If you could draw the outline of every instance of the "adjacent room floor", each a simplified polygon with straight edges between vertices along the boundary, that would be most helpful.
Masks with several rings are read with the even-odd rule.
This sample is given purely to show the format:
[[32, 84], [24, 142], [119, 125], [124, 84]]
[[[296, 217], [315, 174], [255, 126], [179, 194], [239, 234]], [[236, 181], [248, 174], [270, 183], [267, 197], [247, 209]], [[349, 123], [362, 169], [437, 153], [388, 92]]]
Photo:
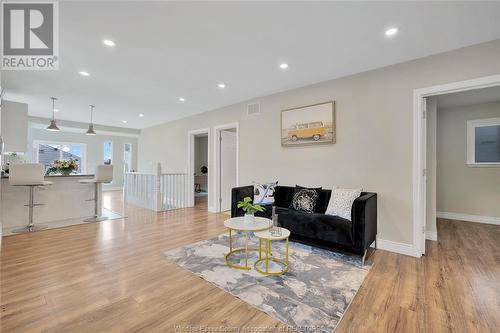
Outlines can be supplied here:
[[[175, 325], [242, 327], [280, 326], [279, 322], [165, 259], [163, 251], [209, 238], [224, 232], [223, 222], [227, 215], [208, 213], [203, 199], [196, 207], [157, 214], [134, 206], [124, 206], [119, 192], [106, 192], [108, 208], [129, 217], [125, 219], [86, 224], [28, 234], [5, 237], [1, 245], [1, 309], [0, 332], [175, 332]], [[427, 242], [427, 256], [418, 259], [379, 250], [373, 256], [374, 265], [336, 331], [338, 332], [494, 332], [500, 325], [499, 291], [500, 287], [500, 226], [445, 220], [438, 220], [439, 242]]]

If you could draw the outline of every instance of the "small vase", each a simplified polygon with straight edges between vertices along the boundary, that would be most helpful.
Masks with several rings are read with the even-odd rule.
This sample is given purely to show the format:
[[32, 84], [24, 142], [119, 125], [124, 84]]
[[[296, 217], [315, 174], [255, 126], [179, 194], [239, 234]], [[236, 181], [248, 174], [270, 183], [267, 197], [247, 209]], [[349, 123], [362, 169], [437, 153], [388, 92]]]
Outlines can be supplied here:
[[244, 217], [244, 223], [249, 224], [254, 223], [255, 219], [255, 218], [254, 214], [245, 214]]
[[61, 174], [64, 176], [67, 176], [71, 174], [72, 170], [61, 170]]

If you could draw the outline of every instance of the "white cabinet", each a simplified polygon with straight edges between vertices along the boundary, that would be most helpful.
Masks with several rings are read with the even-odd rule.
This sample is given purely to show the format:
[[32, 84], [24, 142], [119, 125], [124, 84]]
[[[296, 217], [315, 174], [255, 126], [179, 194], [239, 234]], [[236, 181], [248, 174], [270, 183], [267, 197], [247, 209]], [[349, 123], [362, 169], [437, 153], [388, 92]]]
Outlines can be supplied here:
[[1, 132], [4, 143], [4, 152], [9, 153], [15, 152], [16, 153], [26, 153], [28, 150], [28, 104], [15, 102], [4, 100], [2, 104], [1, 115]]

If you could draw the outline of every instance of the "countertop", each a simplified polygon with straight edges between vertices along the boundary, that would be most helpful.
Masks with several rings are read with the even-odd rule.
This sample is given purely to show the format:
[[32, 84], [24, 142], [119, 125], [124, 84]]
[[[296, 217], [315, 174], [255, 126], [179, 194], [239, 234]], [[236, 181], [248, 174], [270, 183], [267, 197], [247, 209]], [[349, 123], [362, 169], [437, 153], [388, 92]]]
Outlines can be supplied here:
[[[76, 177], [74, 178], [81, 177], [94, 177], [94, 174], [71, 174], [69, 175], [45, 175], [45, 178], [69, 178]], [[8, 179], [9, 177], [5, 175], [2, 175], [1, 178], [4, 179]]]

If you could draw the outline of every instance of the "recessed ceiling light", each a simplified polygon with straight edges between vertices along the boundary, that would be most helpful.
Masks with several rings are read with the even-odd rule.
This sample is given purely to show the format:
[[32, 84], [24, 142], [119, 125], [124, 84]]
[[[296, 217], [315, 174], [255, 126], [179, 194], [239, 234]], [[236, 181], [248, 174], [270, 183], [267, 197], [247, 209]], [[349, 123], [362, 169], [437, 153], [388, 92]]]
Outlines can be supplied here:
[[185, 98], [184, 97], [180, 97], [179, 100], [181, 102], [185, 102]]
[[59, 109], [54, 109], [54, 112], [59, 112]]
[[79, 74], [83, 76], [89, 76], [90, 74], [88, 72], [84, 71], [80, 71]]
[[388, 36], [393, 36], [397, 34], [398, 32], [398, 28], [392, 27], [394, 28], [390, 28], [385, 31], [385, 35]]
[[101, 42], [103, 42], [103, 44], [109, 47], [111, 47], [115, 46], [115, 42], [111, 40], [107, 39], [105, 39]]
[[289, 65], [286, 63], [281, 63], [280, 66], [281, 69], [288, 69]]
[[127, 120], [122, 120], [122, 121], [125, 125], [127, 122]]
[[144, 117], [144, 115], [145, 114], [141, 113], [140, 112], [139, 117], [143, 118], [141, 117]]
[[218, 87], [222, 89], [226, 87], [227, 86], [223, 83], [219, 83], [218, 86]]

